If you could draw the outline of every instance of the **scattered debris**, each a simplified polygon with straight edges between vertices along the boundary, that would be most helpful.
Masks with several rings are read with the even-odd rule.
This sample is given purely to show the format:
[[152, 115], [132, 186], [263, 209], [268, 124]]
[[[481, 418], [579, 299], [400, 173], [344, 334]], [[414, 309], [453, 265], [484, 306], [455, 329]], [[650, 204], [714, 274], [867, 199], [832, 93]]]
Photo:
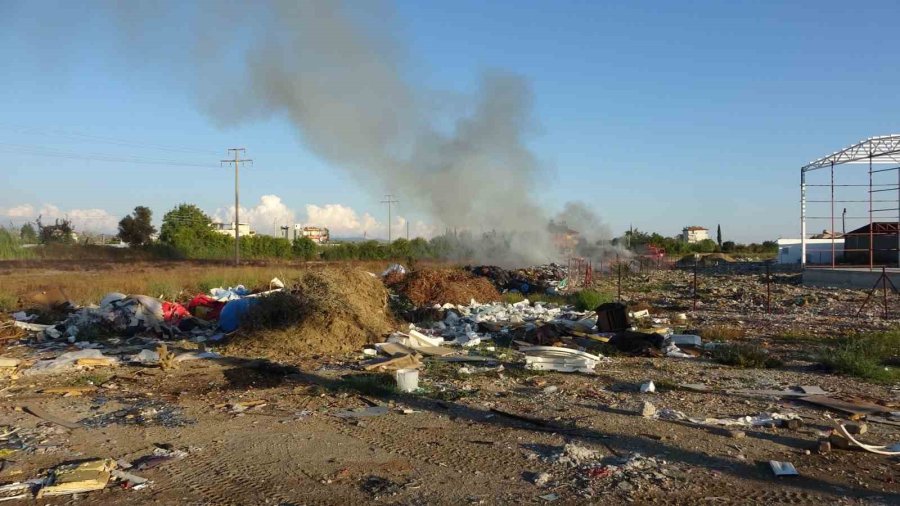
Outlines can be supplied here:
[[770, 459], [769, 464], [775, 476], [779, 477], [784, 476], [796, 476], [799, 474], [793, 464], [786, 462], [771, 460]]
[[844, 424], [837, 423], [837, 428], [840, 435], [851, 443], [869, 452], [882, 455], [895, 456], [900, 456], [900, 443], [897, 443], [890, 446], [880, 446], [864, 444], [855, 439]]
[[655, 393], [656, 389], [655, 384], [652, 382], [654, 381], [651, 381], [641, 384], [640, 388], [640, 392], [643, 393]]
[[657, 410], [655, 406], [649, 402], [643, 401], [640, 405], [638, 412], [642, 417], [646, 417], [648, 418], [653, 417], [657, 414]]
[[37, 494], [38, 497], [74, 494], [104, 489], [111, 478], [111, 471], [117, 466], [113, 459], [98, 459], [78, 463], [64, 464], [53, 469], [49, 474], [47, 484], [40, 488]]
[[602, 357], [584, 352], [567, 348], [552, 346], [531, 346], [519, 349], [526, 355], [526, 368], [536, 370], [550, 370], [562, 372], [581, 372], [591, 375]]
[[381, 416], [389, 413], [389, 408], [386, 406], [382, 406], [370, 406], [363, 408], [349, 410], [335, 411], [334, 416], [347, 419], [352, 418], [364, 418]]
[[21, 409], [28, 413], [44, 420], [69, 429], [81, 428], [83, 425], [79, 423], [70, 421], [51, 414], [39, 407], [30, 405], [26, 405]]

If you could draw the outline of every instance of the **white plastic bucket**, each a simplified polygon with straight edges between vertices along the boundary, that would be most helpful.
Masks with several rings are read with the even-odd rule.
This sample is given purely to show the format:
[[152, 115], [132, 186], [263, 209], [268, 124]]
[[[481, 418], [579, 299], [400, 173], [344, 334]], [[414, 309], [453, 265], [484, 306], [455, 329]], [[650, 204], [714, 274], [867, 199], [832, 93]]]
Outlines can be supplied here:
[[414, 369], [400, 369], [395, 372], [395, 377], [398, 388], [401, 392], [414, 392], [418, 387], [418, 370]]

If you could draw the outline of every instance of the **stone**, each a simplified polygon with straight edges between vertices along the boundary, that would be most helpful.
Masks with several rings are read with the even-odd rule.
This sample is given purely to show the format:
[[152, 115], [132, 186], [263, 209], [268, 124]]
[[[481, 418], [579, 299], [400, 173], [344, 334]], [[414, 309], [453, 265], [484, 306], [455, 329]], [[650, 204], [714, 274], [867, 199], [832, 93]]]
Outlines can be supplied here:
[[657, 409], [652, 403], [644, 401], [640, 405], [638, 412], [643, 417], [648, 417], [646, 418], [653, 417], [657, 413]]

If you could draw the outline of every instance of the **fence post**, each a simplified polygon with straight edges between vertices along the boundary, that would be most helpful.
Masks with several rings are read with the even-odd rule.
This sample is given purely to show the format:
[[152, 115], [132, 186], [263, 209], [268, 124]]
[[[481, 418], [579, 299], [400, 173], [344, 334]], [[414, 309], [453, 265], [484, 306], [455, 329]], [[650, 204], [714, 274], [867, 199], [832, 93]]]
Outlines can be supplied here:
[[697, 286], [697, 273], [698, 267], [696, 259], [694, 263], [693, 288], [693, 311], [696, 312], [697, 308], [697, 301], [698, 297]]

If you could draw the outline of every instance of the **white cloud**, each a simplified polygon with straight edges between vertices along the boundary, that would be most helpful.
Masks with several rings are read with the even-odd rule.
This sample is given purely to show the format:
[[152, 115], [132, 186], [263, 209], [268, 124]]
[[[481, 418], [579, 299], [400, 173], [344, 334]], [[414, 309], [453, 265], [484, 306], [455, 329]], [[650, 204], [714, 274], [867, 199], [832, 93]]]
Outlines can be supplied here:
[[[272, 234], [276, 226], [291, 226], [295, 221], [295, 213], [283, 203], [281, 197], [274, 195], [265, 195], [260, 198], [260, 203], [251, 208], [240, 207], [240, 219], [241, 223], [249, 223], [252, 229], [265, 234]], [[234, 210], [233, 205], [225, 209], [220, 208], [211, 217], [216, 221], [230, 224], [233, 220]]]
[[0, 209], [0, 216], [18, 225], [36, 220], [40, 216], [43, 223], [48, 224], [52, 223], [57, 219], [70, 219], [76, 232], [92, 232], [113, 233], [117, 232], [119, 218], [102, 209], [97, 208], [89, 209], [71, 209], [65, 210], [53, 204], [42, 204], [39, 208], [31, 204], [22, 204], [6, 209]]
[[373, 237], [380, 235], [380, 231], [384, 228], [374, 217], [367, 213], [359, 215], [353, 208], [339, 204], [327, 204], [323, 206], [319, 206], [312, 204], [306, 204], [306, 220], [304, 224], [328, 227], [332, 237], [368, 236]]
[[[299, 213], [287, 206], [278, 195], [266, 195], [261, 197], [260, 202], [253, 207], [240, 209], [240, 222], [249, 223], [252, 229], [263, 234], [272, 234], [275, 230], [275, 226], [292, 226], [296, 224], [302, 225], [327, 227], [334, 238], [363, 237], [386, 239], [388, 234], [386, 223], [377, 219], [368, 212], [361, 213], [349, 206], [338, 204], [326, 204], [322, 205], [308, 204], [304, 206], [304, 212]], [[433, 237], [437, 231], [434, 227], [422, 221], [410, 222], [410, 237]], [[229, 223], [233, 221], [234, 205], [226, 208], [220, 208], [211, 216], [215, 222]], [[400, 215], [393, 217], [392, 237], [406, 237], [406, 219]]]

